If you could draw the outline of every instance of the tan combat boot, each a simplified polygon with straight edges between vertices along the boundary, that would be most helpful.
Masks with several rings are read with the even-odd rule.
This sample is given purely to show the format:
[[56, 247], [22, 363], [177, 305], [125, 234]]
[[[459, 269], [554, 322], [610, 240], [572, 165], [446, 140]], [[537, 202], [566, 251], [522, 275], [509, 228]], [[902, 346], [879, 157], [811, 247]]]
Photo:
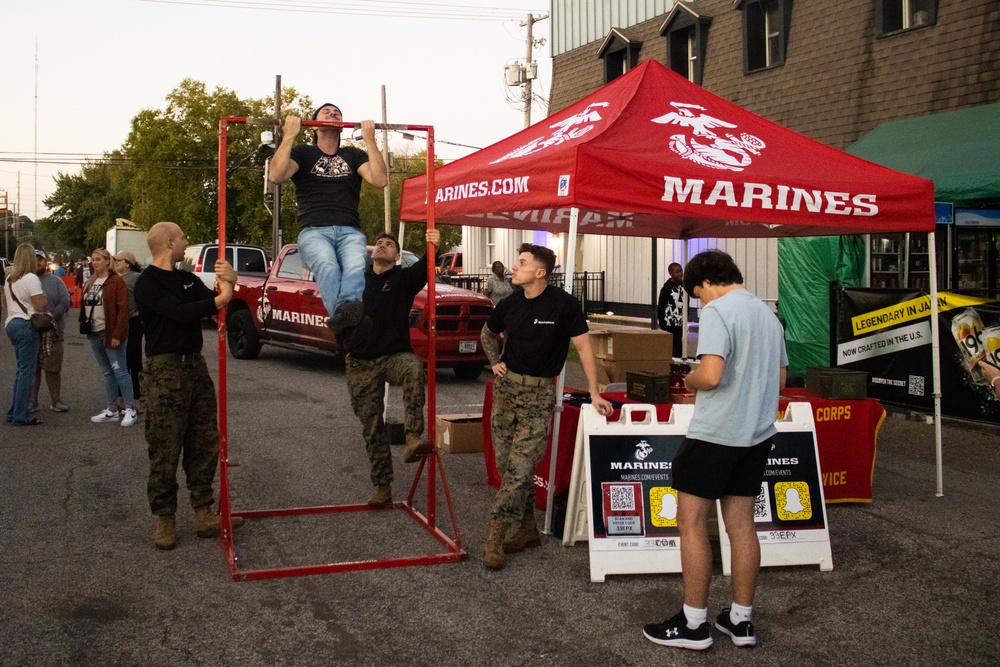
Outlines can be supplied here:
[[493, 519], [491, 523], [484, 547], [483, 560], [484, 566], [488, 569], [495, 570], [499, 570], [503, 568], [505, 564], [505, 559], [503, 543], [509, 524], [509, 522]]
[[508, 539], [503, 542], [503, 549], [505, 553], [517, 553], [529, 548], [539, 547], [541, 544], [540, 534], [537, 527], [534, 509], [528, 509], [523, 517], [520, 525], [516, 532]]
[[368, 506], [379, 507], [384, 506], [392, 503], [392, 489], [391, 485], [381, 485], [376, 487], [375, 491], [368, 501]]
[[405, 463], [410, 463], [417, 462], [420, 458], [429, 454], [433, 451], [433, 446], [425, 439], [418, 435], [406, 434], [406, 446], [403, 459]]
[[157, 515], [157, 519], [154, 537], [154, 542], [157, 549], [164, 550], [169, 550], [174, 548], [176, 543], [175, 539], [175, 516], [172, 514], [168, 515]]
[[[218, 537], [221, 531], [221, 519], [220, 515], [213, 513], [210, 507], [203, 507], [195, 510], [195, 526], [198, 537], [207, 538]], [[234, 516], [231, 518], [233, 531], [237, 529], [243, 525], [246, 521], [241, 517]]]

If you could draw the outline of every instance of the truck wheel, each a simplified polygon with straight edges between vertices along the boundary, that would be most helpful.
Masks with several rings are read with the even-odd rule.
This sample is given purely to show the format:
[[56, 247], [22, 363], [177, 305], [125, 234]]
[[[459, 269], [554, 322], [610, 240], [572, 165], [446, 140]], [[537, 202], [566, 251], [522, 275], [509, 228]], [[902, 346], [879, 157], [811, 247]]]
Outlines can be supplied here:
[[230, 313], [228, 318], [227, 327], [228, 334], [227, 338], [229, 348], [234, 357], [238, 359], [254, 359], [258, 356], [262, 346], [254, 326], [250, 312], [244, 309]]
[[463, 380], [473, 380], [479, 377], [484, 367], [481, 365], [467, 365], [465, 366], [458, 366], [453, 369], [457, 378]]

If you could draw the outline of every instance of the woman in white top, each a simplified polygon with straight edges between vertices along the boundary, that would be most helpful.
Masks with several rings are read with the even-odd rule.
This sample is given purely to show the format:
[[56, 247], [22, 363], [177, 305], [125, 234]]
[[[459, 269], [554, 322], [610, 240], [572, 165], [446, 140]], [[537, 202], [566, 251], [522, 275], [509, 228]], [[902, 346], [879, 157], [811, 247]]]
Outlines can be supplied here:
[[7, 423], [14, 425], [40, 425], [42, 421], [31, 416], [29, 410], [29, 402], [32, 389], [41, 336], [30, 325], [31, 314], [44, 312], [47, 305], [40, 281], [35, 272], [37, 267], [35, 248], [30, 244], [25, 243], [18, 246], [14, 255], [13, 266], [3, 288], [2, 299], [6, 315], [5, 330], [15, 350], [16, 364], [12, 402], [6, 416]]

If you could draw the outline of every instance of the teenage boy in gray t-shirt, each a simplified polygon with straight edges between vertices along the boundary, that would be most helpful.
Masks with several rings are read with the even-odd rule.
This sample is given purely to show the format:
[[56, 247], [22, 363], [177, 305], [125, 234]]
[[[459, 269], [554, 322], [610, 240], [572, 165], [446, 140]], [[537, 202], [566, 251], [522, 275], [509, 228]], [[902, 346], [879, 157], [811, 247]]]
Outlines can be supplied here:
[[684, 604], [680, 612], [664, 622], [644, 626], [644, 635], [657, 644], [700, 650], [713, 645], [706, 613], [712, 572], [712, 553], [706, 524], [716, 500], [720, 500], [725, 527], [732, 546], [732, 605], [717, 616], [714, 627], [731, 637], [736, 646], [753, 646], [756, 642], [751, 616], [760, 564], [760, 550], [754, 522], [754, 508], [774, 434], [780, 388], [784, 386], [787, 361], [782, 327], [768, 306], [744, 288], [742, 273], [728, 254], [713, 249], [696, 255], [684, 270], [684, 289], [702, 302], [698, 347], [700, 366], [685, 378], [687, 388], [697, 392], [694, 414], [685, 439], [672, 462], [673, 482], [678, 492], [677, 526], [680, 531]]

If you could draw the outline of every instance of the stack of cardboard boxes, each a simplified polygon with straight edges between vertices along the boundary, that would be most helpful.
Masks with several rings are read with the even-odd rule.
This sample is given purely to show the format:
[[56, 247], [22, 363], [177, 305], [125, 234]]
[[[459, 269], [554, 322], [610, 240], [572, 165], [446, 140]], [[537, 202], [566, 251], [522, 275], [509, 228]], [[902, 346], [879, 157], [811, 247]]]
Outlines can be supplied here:
[[590, 330], [590, 336], [597, 363], [598, 382], [602, 387], [610, 383], [626, 382], [627, 372], [645, 371], [663, 375], [669, 375], [672, 356], [672, 335], [667, 332], [626, 327], [604, 326]]

